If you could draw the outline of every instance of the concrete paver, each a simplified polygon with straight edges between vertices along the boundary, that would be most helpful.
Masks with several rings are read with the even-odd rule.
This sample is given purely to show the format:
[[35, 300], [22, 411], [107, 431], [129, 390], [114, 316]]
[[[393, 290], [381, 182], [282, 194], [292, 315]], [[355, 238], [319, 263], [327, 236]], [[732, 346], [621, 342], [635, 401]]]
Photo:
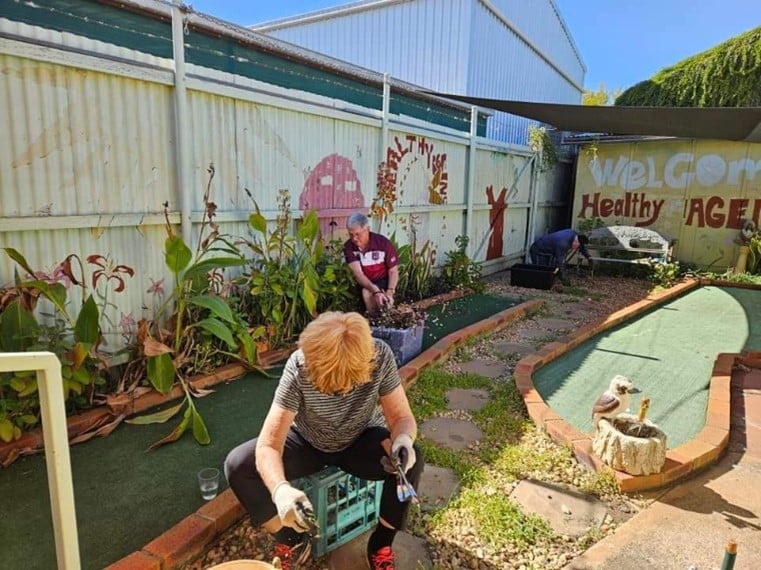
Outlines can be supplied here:
[[537, 348], [529, 344], [503, 341], [499, 342], [495, 342], [492, 347], [495, 353], [506, 357], [513, 356], [520, 358], [534, 352]]
[[607, 511], [606, 505], [593, 497], [565, 487], [544, 482], [524, 480], [519, 482], [510, 496], [523, 510], [537, 515], [546, 520], [557, 534], [577, 537], [582, 535], [592, 528], [599, 528], [605, 518]]
[[488, 359], [479, 358], [463, 363], [460, 366], [463, 371], [493, 379], [499, 378], [508, 374], [510, 370], [504, 363]]
[[446, 392], [447, 406], [449, 410], [457, 410], [476, 411], [481, 409], [488, 403], [489, 397], [489, 391], [480, 389], [453, 389]]
[[[426, 547], [425, 541], [406, 532], [398, 532], [393, 544], [396, 568], [404, 569], [427, 570], [432, 569], [432, 563]], [[327, 559], [330, 570], [345, 570], [349, 569], [364, 570], [368, 567], [366, 559], [366, 553], [367, 543], [370, 531], [332, 551]]]
[[419, 431], [427, 438], [438, 444], [453, 450], [459, 450], [466, 449], [469, 445], [478, 441], [483, 437], [483, 432], [471, 421], [448, 418], [435, 418], [424, 422], [419, 427]]
[[520, 330], [518, 333], [519, 338], [523, 340], [542, 340], [547, 339], [553, 336], [551, 332], [547, 330], [543, 329], [526, 329], [524, 330]]
[[575, 326], [574, 322], [569, 320], [557, 318], [551, 318], [541, 318], [536, 320], [536, 323], [541, 327], [548, 330], [555, 331], [566, 331], [571, 329]]
[[426, 465], [421, 480], [419, 487], [419, 494], [424, 507], [440, 507], [445, 505], [457, 492], [459, 488], [459, 480], [453, 470], [432, 465]]

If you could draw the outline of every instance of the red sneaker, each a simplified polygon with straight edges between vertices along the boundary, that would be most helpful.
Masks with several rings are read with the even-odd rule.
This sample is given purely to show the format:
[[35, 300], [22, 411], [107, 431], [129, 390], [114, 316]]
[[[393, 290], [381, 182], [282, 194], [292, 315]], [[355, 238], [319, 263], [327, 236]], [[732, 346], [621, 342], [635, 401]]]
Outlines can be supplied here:
[[370, 570], [394, 570], [395, 568], [393, 550], [389, 547], [382, 547], [369, 557]]
[[275, 544], [274, 549], [274, 557], [280, 561], [280, 566], [281, 570], [294, 570], [306, 562], [311, 554], [311, 544], [308, 540], [293, 546], [281, 543]]

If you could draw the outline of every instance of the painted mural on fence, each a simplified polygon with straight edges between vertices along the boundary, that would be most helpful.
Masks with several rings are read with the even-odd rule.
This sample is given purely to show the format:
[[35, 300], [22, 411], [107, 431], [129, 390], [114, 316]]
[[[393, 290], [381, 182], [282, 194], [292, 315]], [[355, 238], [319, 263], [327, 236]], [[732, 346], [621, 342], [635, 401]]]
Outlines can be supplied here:
[[[411, 171], [418, 165], [424, 169], [427, 180], [427, 192], [426, 201], [431, 204], [443, 204], [447, 202], [448, 174], [446, 167], [447, 153], [436, 152], [435, 143], [422, 136], [407, 135], [402, 137], [396, 135], [393, 142], [386, 150], [386, 159], [383, 167], [387, 176], [387, 181], [397, 189], [397, 196], [400, 201], [404, 199], [405, 190], [404, 183]], [[414, 204], [417, 197], [410, 197], [407, 201]]]
[[490, 234], [486, 257], [487, 260], [499, 258], [503, 255], [503, 250], [504, 246], [503, 242], [505, 214], [508, 206], [506, 201], [508, 189], [504, 186], [495, 199], [493, 186], [487, 186], [486, 191], [487, 201], [490, 206], [489, 215], [489, 230]]
[[761, 219], [761, 145], [718, 141], [654, 141], [649, 143], [601, 145], [595, 157], [580, 152], [574, 204], [575, 226], [584, 220], [600, 219], [607, 225], [630, 225], [652, 229], [678, 240], [676, 250], [678, 259], [704, 265], [732, 265], [735, 254], [735, 239], [745, 220], [752, 219], [758, 224]]
[[323, 238], [329, 240], [346, 238], [345, 225], [347, 217], [351, 212], [364, 209], [365, 201], [362, 191], [362, 185], [352, 162], [349, 158], [335, 153], [322, 158], [318, 163], [307, 175], [302, 192], [299, 197], [299, 208], [303, 211], [314, 209], [320, 214], [320, 226]]

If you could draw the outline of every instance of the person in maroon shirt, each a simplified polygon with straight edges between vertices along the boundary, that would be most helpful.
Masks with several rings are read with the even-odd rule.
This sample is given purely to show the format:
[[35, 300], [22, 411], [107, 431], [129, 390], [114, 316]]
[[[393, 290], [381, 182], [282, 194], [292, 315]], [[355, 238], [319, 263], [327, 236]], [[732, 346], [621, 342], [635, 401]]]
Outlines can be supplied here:
[[347, 223], [349, 238], [344, 245], [344, 256], [361, 291], [362, 298], [366, 309], [369, 314], [374, 314], [383, 306], [393, 306], [396, 287], [399, 278], [398, 263], [398, 254], [389, 239], [382, 235], [370, 231], [369, 221], [366, 215], [358, 212], [349, 216]]

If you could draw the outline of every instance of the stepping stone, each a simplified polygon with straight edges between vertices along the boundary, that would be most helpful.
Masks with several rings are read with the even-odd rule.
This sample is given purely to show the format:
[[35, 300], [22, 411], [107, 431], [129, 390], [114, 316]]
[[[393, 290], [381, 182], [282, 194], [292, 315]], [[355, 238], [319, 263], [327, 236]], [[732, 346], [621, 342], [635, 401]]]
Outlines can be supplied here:
[[548, 338], [552, 336], [550, 332], [546, 330], [540, 329], [526, 329], [518, 331], [518, 335], [520, 339], [525, 340], [535, 340], [544, 339]]
[[507, 375], [509, 371], [508, 367], [503, 363], [488, 359], [474, 359], [474, 360], [460, 364], [460, 367], [463, 371], [482, 376], [487, 378], [494, 379]]
[[520, 358], [534, 352], [535, 348], [528, 344], [510, 342], [506, 341], [498, 342], [493, 344], [493, 350], [498, 354], [506, 356], [510, 356], [514, 355]]
[[441, 507], [447, 504], [452, 497], [456, 494], [459, 488], [459, 481], [453, 470], [431, 465], [426, 465], [419, 486], [419, 492], [424, 506], [433, 507]]
[[481, 409], [485, 406], [489, 399], [490, 395], [487, 390], [479, 389], [452, 389], [447, 391], [445, 396], [448, 402], [447, 407], [451, 410], [471, 410], [476, 411]]
[[557, 331], [565, 331], [574, 328], [576, 325], [572, 321], [563, 319], [553, 318], [542, 318], [536, 320], [536, 323], [540, 325], [542, 328]]
[[604, 521], [607, 511], [606, 505], [592, 496], [581, 493], [575, 490], [558, 485], [522, 480], [515, 488], [510, 497], [521, 507], [524, 512], [537, 515], [545, 519], [557, 534], [577, 537], [582, 535], [593, 528], [599, 528]]
[[484, 434], [474, 423], [469, 421], [450, 418], [436, 418], [423, 422], [420, 426], [420, 431], [424, 436], [438, 444], [453, 450], [461, 450], [466, 449], [469, 445], [478, 441], [482, 438]]
[[[424, 541], [406, 532], [398, 532], [393, 543], [393, 548], [395, 555], [397, 568], [411, 568], [427, 570], [432, 569], [432, 563]], [[371, 532], [367, 532], [339, 547], [328, 555], [328, 569], [333, 570], [345, 570], [349, 568], [363, 569], [367, 568], [366, 554], [367, 542]]]

